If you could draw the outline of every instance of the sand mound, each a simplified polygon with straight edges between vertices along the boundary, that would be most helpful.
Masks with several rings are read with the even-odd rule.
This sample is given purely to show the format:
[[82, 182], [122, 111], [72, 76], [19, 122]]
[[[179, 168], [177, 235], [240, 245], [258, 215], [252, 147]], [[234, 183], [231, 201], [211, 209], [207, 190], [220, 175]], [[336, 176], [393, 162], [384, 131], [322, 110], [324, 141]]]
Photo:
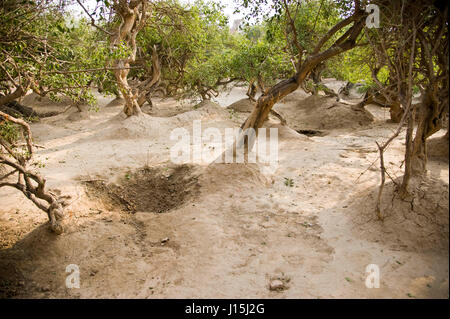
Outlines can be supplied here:
[[200, 184], [207, 186], [209, 192], [221, 191], [225, 188], [232, 187], [238, 188], [240, 187], [251, 188], [256, 185], [264, 185], [268, 183], [268, 179], [262, 174], [258, 165], [250, 163], [213, 163], [206, 167], [200, 178]]
[[222, 107], [218, 104], [210, 101], [203, 101], [194, 106], [194, 110], [182, 113], [172, 117], [173, 121], [175, 121], [174, 125], [179, 126], [192, 125], [192, 120], [208, 120], [225, 119], [229, 118], [229, 113]]
[[302, 134], [308, 136], [323, 136], [327, 135], [327, 132], [322, 131], [318, 130], [310, 130], [306, 129], [308, 130], [298, 130], [297, 133]]
[[124, 106], [125, 102], [126, 101], [122, 98], [116, 98], [112, 100], [107, 104], [106, 103], [105, 107], [111, 107]]
[[214, 108], [222, 109], [222, 107], [217, 103], [213, 102], [209, 100], [204, 100], [194, 106], [193, 109], [216, 109]]
[[77, 111], [70, 113], [66, 118], [68, 121], [73, 122], [84, 120], [86, 120], [90, 118], [89, 112], [85, 111], [81, 112], [77, 110]]
[[68, 106], [72, 105], [72, 101], [68, 98], [64, 96], [58, 96], [58, 101], [52, 100], [48, 96], [42, 97], [34, 93], [28, 94], [22, 99], [18, 102], [28, 107], [30, 107], [40, 116], [48, 116], [52, 115], [57, 114], [65, 110]]
[[152, 98], [152, 107], [147, 103], [143, 104], [142, 110], [143, 112], [155, 117], [172, 117], [185, 112], [193, 110], [192, 104], [186, 101], [180, 101], [173, 98], [168, 97], [164, 98]]
[[128, 117], [122, 112], [118, 114], [103, 124], [105, 127], [98, 131], [92, 139], [105, 140], [143, 139], [153, 138], [154, 139], [162, 136], [166, 137], [170, 136], [170, 131], [178, 127], [188, 127], [192, 126], [194, 120], [201, 120], [205, 122], [222, 121], [230, 120], [228, 112], [217, 104], [212, 102], [207, 101], [201, 103], [196, 109], [169, 117], [155, 117], [144, 113], [138, 116], [134, 116]]
[[42, 118], [49, 117], [60, 114], [62, 112], [72, 105], [71, 100], [63, 96], [59, 96], [60, 101], [55, 101], [51, 100], [47, 97], [42, 97], [34, 93], [29, 93], [24, 97], [16, 101], [10, 103], [3, 106], [3, 111], [7, 113], [15, 116], [38, 117]]
[[71, 100], [67, 97], [63, 96], [58, 96], [58, 100], [51, 100], [49, 97], [45, 96], [44, 97], [40, 96], [33, 92], [33, 93], [28, 94], [20, 101], [23, 105], [31, 107], [36, 107], [57, 106], [66, 106], [70, 104], [71, 104]]
[[154, 138], [167, 133], [163, 128], [166, 128], [166, 124], [167, 120], [163, 118], [155, 118], [146, 114], [142, 114], [138, 116], [127, 117], [123, 112], [121, 112], [103, 124], [106, 126], [102, 128], [93, 136], [88, 139], [109, 140], [120, 140], [133, 139]]
[[395, 186], [392, 182], [386, 184], [383, 192], [382, 205], [382, 211], [385, 221], [379, 221], [376, 217], [375, 206], [378, 188], [361, 194], [355, 202], [349, 208], [355, 215], [353, 219], [355, 233], [365, 239], [386, 244], [393, 250], [399, 250], [426, 252], [433, 251], [448, 252], [449, 246], [449, 190], [448, 185], [437, 179], [425, 179], [421, 181], [411, 181], [413, 193], [405, 200], [400, 199]]
[[430, 138], [427, 142], [428, 159], [433, 159], [442, 160], [448, 163], [449, 161], [449, 140], [448, 135], [443, 135], [445, 136], [434, 138]]
[[352, 110], [350, 105], [343, 104], [338, 102], [333, 98], [312, 95], [296, 101], [275, 104], [274, 109], [286, 119], [287, 125], [297, 131], [302, 130], [319, 130], [328, 129], [357, 128], [366, 126], [373, 121], [373, 117], [370, 112], [364, 110], [358, 111]]
[[307, 93], [301, 89], [297, 89], [297, 90], [291, 93], [285, 97], [279, 102], [282, 103], [286, 103], [297, 102], [300, 100], [302, 100], [310, 96], [310, 95], [311, 94]]
[[278, 140], [281, 141], [292, 139], [295, 139], [305, 141], [309, 139], [301, 133], [294, 130], [288, 126], [280, 124], [278, 119], [272, 119], [269, 115], [269, 121], [264, 122], [263, 128], [269, 129], [266, 132], [267, 136], [269, 136], [270, 132], [269, 130], [272, 128], [276, 128], [278, 131]]
[[193, 173], [193, 166], [185, 165], [173, 166], [147, 167], [128, 173], [120, 179], [119, 184], [107, 184], [103, 181], [89, 181], [85, 183], [90, 197], [96, 199], [100, 198], [106, 207], [111, 210], [118, 208], [125, 211], [134, 212], [151, 212], [162, 213], [180, 206], [197, 195], [199, 187], [197, 182], [197, 178]]
[[237, 112], [250, 112], [254, 109], [255, 103], [255, 102], [247, 98], [246, 99], [242, 99], [231, 104], [232, 105], [227, 106], [227, 109], [231, 109]]

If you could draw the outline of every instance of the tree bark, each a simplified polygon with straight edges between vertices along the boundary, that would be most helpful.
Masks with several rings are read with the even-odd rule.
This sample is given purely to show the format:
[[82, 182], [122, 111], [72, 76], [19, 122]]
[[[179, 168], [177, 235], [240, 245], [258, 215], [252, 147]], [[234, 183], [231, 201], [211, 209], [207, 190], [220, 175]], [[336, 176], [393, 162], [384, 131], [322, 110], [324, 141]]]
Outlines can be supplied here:
[[418, 121], [416, 133], [412, 143], [411, 160], [411, 176], [421, 176], [426, 174], [427, 154], [427, 149], [426, 140], [433, 134], [440, 130], [442, 126], [442, 121], [445, 107], [445, 103], [439, 103], [434, 92], [427, 90], [423, 96], [418, 116]]
[[389, 111], [390, 113], [390, 117], [393, 123], [399, 123], [403, 115], [404, 111], [399, 102], [397, 101], [393, 101], [393, 103], [391, 103]]
[[128, 77], [129, 70], [118, 70], [114, 72], [115, 74], [116, 80], [123, 97], [125, 101], [124, 109], [123, 111], [128, 117], [134, 115], [138, 115], [142, 113], [139, 105], [137, 99], [137, 95], [128, 84], [127, 75]]
[[119, 89], [122, 94], [125, 101], [124, 112], [128, 117], [142, 114], [138, 101], [138, 93], [130, 87], [127, 78], [130, 71], [130, 63], [135, 62], [137, 49], [136, 42], [137, 33], [142, 29], [146, 20], [147, 0], [133, 1], [129, 2], [125, 0], [119, 0], [114, 3], [113, 7], [117, 15], [121, 19], [121, 23], [116, 31], [113, 35], [112, 44], [113, 47], [117, 47], [126, 43], [132, 51], [129, 56], [125, 58], [121, 58], [113, 62], [113, 67], [117, 67], [114, 73]]
[[138, 99], [138, 104], [140, 108], [146, 101], [152, 107], [151, 94], [155, 89], [158, 85], [160, 81], [161, 73], [161, 66], [159, 60], [158, 54], [155, 46], [151, 49], [153, 50], [152, 57], [152, 77], [149, 79], [141, 86], [139, 88], [140, 93]]
[[251, 81], [250, 81], [246, 95], [253, 101], [256, 101], [255, 97], [257, 92], [257, 88], [254, 82], [256, 82], [253, 80]]

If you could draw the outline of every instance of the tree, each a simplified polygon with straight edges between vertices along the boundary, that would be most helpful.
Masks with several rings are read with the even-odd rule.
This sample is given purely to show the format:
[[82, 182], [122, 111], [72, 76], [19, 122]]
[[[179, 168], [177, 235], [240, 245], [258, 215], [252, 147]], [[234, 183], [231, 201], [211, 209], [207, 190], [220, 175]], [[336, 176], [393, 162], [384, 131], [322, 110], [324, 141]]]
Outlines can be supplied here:
[[87, 89], [93, 79], [93, 74], [82, 69], [96, 68], [100, 66], [96, 58], [91, 58], [90, 49], [85, 45], [91, 40], [89, 30], [85, 29], [82, 24], [75, 24], [59, 7], [47, 1], [4, 1], [1, 8], [2, 12], [0, 31], [0, 37], [2, 44], [0, 55], [0, 91], [2, 104], [6, 104], [26, 94], [29, 89], [42, 96], [47, 95], [51, 98], [57, 98], [57, 93], [61, 93], [69, 97], [75, 102], [82, 100], [93, 100]]
[[[133, 1], [119, 0], [111, 2], [98, 0], [104, 5], [98, 7], [91, 13], [84, 7], [81, 1], [77, 0], [91, 19], [91, 24], [97, 27], [100, 33], [107, 33], [110, 40], [110, 50], [114, 57], [107, 58], [107, 65], [114, 69], [115, 86], [110, 77], [105, 77], [102, 82], [102, 90], [122, 96], [125, 100], [124, 113], [128, 116], [141, 114], [141, 108], [145, 102], [152, 104], [151, 97], [152, 93], [159, 89], [170, 95], [176, 95], [179, 90], [186, 92], [191, 91], [198, 92], [205, 97], [210, 96], [211, 86], [200, 78], [188, 77], [189, 71], [196, 65], [191, 61], [205, 60], [205, 55], [212, 56], [211, 51], [220, 52], [215, 46], [222, 43], [223, 31], [226, 25], [226, 17], [220, 13], [220, 6], [214, 2], [197, 1], [191, 5], [182, 5], [178, 1], [166, 0], [151, 2], [147, 0]], [[108, 9], [113, 18], [108, 20], [104, 17]], [[131, 83], [128, 79], [136, 79], [135, 83]], [[196, 67], [190, 74], [194, 76]], [[99, 16], [98, 20], [93, 16]], [[98, 12], [98, 8], [103, 9]]]
[[[341, 53], [349, 50], [355, 47], [359, 36], [364, 28], [366, 15], [365, 11], [361, 8], [359, 0], [354, 2], [353, 13], [336, 24], [323, 36], [319, 39], [309, 54], [298, 40], [298, 33], [295, 24], [295, 12], [301, 9], [301, 3], [297, 1], [277, 0], [273, 2], [273, 8], [277, 13], [285, 12], [287, 18], [286, 22], [289, 27], [288, 38], [292, 45], [297, 51], [297, 58], [295, 63], [296, 69], [294, 76], [280, 82], [272, 87], [258, 99], [254, 109], [242, 126], [242, 130], [253, 129], [257, 135], [257, 129], [262, 126], [274, 104], [284, 97], [297, 89], [311, 72], [316, 67], [321, 63]], [[243, 133], [237, 143], [238, 146], [249, 145], [249, 139]], [[323, 49], [329, 40], [339, 32], [343, 33], [325, 49]], [[253, 4], [258, 5], [258, 1], [253, 2]], [[252, 144], [255, 138], [250, 138]], [[250, 2], [245, 0], [244, 5]]]
[[290, 62], [290, 56], [282, 50], [278, 43], [274, 42], [269, 42], [265, 36], [259, 39], [252, 39], [248, 34], [251, 30], [246, 30], [246, 37], [240, 41], [238, 45], [233, 51], [230, 61], [231, 77], [248, 83], [248, 88], [247, 95], [254, 101], [258, 88], [262, 94], [279, 79], [292, 74], [292, 66]]
[[[79, 78], [74, 74], [67, 75], [64, 83], [58, 75], [59, 69], [67, 66], [71, 63], [66, 59], [68, 52], [57, 39], [66, 31], [63, 25], [63, 17], [58, 9], [45, 1], [2, 1], [0, 9], [0, 41], [1, 45], [0, 56], [0, 107], [12, 102], [25, 95], [31, 89], [40, 95], [72, 92], [72, 98], [82, 98], [79, 90], [86, 86], [85, 78]], [[47, 213], [49, 218], [51, 229], [59, 234], [63, 231], [60, 222], [63, 216], [64, 196], [59, 196], [46, 189], [46, 181], [40, 174], [31, 168], [34, 148], [30, 126], [25, 120], [10, 115], [0, 110], [0, 167], [2, 171], [0, 175], [0, 187], [12, 187], [20, 191], [39, 208]], [[18, 143], [22, 135], [26, 143]]]
[[229, 83], [230, 71], [229, 66], [230, 54], [234, 45], [234, 39], [230, 36], [227, 24], [227, 18], [221, 13], [222, 7], [219, 3], [213, 2], [196, 1], [188, 6], [177, 3], [171, 4], [171, 10], [166, 15], [154, 20], [148, 24], [138, 38], [139, 43], [144, 52], [146, 48], [157, 45], [161, 63], [161, 84], [167, 95], [184, 98], [194, 98], [198, 96], [202, 99], [210, 99], [218, 94], [218, 87]]
[[[407, 123], [405, 163], [405, 172], [401, 188], [401, 193], [406, 196], [410, 177], [423, 176], [426, 172], [427, 152], [426, 139], [442, 128], [442, 122], [445, 114], [448, 110], [448, 83], [449, 79], [448, 48], [448, 5], [442, 1], [429, 1], [415, 1], [399, 2], [377, 1], [381, 14], [381, 28], [368, 33], [368, 37], [375, 53], [376, 63], [372, 70], [374, 81], [387, 100], [398, 101], [400, 110], [401, 124]], [[377, 70], [382, 67], [387, 67], [389, 71], [389, 78], [387, 84], [379, 80]], [[412, 104], [414, 88], [420, 90], [420, 104]], [[414, 132], [415, 123], [418, 129]]]
[[129, 67], [131, 63], [135, 62], [137, 50], [136, 37], [138, 33], [144, 26], [146, 22], [147, 16], [148, 0], [114, 0], [112, 6], [117, 18], [119, 19], [120, 23], [111, 35], [111, 47], [120, 51], [123, 49], [126, 53], [122, 56], [111, 61], [111, 66], [117, 68], [114, 73], [118, 86], [125, 100], [124, 112], [127, 116], [138, 115], [142, 113], [139, 105], [139, 91], [131, 89], [127, 78], [130, 71]]
[[105, 58], [109, 57], [107, 47], [100, 42], [93, 41], [95, 35], [83, 20], [77, 24], [65, 11], [65, 3], [60, 4], [47, 0], [21, 1], [6, 0], [1, 2], [0, 9], [0, 167], [0, 187], [12, 187], [20, 191], [40, 209], [48, 213], [51, 229], [60, 234], [63, 230], [60, 222], [63, 216], [63, 210], [67, 196], [63, 196], [53, 193], [46, 188], [46, 181], [36, 169], [42, 164], [33, 161], [34, 147], [31, 131], [27, 116], [34, 113], [25, 108], [19, 108], [17, 101], [31, 90], [41, 96], [48, 96], [52, 99], [58, 99], [63, 95], [69, 97], [74, 104], [91, 103], [95, 101], [90, 91], [91, 84], [98, 81], [108, 69], [105, 65]]

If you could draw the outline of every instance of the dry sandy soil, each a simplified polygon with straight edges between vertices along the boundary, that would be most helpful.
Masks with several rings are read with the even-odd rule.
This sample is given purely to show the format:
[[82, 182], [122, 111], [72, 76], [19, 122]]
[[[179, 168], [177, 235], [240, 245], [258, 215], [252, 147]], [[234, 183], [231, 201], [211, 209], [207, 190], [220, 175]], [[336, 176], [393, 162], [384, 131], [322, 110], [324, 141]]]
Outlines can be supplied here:
[[[59, 236], [49, 232], [45, 215], [14, 189], [0, 188], [0, 296], [6, 298], [449, 298], [448, 157], [431, 157], [427, 179], [414, 185], [414, 197], [404, 202], [396, 198], [394, 182], [388, 179], [383, 198], [384, 222], [377, 220], [374, 209], [379, 175], [376, 143], [389, 137], [397, 125], [387, 121], [390, 112], [377, 106], [368, 105], [365, 112], [352, 111], [349, 106], [324, 97], [310, 97], [299, 91], [288, 96], [274, 108], [286, 118], [288, 126], [281, 126], [276, 118], [270, 118], [266, 126], [279, 128], [279, 161], [277, 171], [270, 173], [262, 169], [261, 164], [174, 164], [169, 160], [170, 148], [176, 142], [169, 139], [172, 128], [183, 127], [192, 132], [193, 120], [202, 120], [202, 128], [217, 127], [222, 131], [228, 127], [238, 127], [248, 114], [243, 106], [239, 111], [224, 107], [243, 98], [245, 89], [239, 88], [218, 98], [220, 105], [205, 102], [194, 109], [192, 104], [156, 99], [150, 115], [126, 119], [120, 114], [121, 106], [100, 95], [98, 109], [82, 115], [70, 108], [66, 113], [44, 119], [32, 125], [35, 143], [44, 147], [37, 150], [36, 163], [51, 188], [72, 196], [64, 223], [66, 232]], [[401, 175], [405, 136], [403, 132], [385, 154], [387, 169], [395, 182]], [[78, 290], [66, 288], [66, 267], [74, 263], [80, 268], [81, 286]], [[380, 270], [380, 288], [368, 289], [365, 285], [368, 264], [377, 264]], [[62, 107], [28, 98], [27, 102], [41, 112]], [[270, 282], [277, 279], [283, 284], [280, 289], [270, 290]]]

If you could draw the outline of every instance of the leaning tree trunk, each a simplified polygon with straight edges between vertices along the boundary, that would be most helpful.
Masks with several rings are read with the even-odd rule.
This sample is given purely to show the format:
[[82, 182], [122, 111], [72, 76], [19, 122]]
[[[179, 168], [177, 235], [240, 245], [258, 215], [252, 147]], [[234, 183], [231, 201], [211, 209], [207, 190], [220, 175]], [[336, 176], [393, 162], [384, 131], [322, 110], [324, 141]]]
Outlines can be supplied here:
[[299, 72], [293, 77], [289, 79], [283, 81], [272, 87], [266, 94], [261, 96], [257, 101], [255, 106], [252, 112], [245, 122], [244, 121], [243, 130], [250, 128], [257, 129], [261, 127], [268, 116], [274, 104], [283, 98], [297, 89], [306, 76], [307, 72]]
[[[311, 55], [307, 57], [304, 61], [299, 61], [296, 74], [292, 77], [282, 81], [271, 88], [265, 93], [259, 97], [252, 112], [243, 124], [242, 127], [243, 132], [250, 128], [255, 130], [256, 135], [258, 133], [257, 129], [261, 127], [268, 116], [274, 104], [289, 94], [295, 91], [315, 67], [326, 60], [348, 50], [352, 49], [356, 44], [356, 40], [364, 27], [365, 15], [364, 11], [357, 10], [352, 16], [340, 22], [334, 27], [321, 39]], [[344, 27], [353, 22], [353, 25], [338, 40], [325, 51], [320, 52], [321, 48], [331, 36]], [[244, 146], [247, 151], [252, 148], [255, 138], [249, 138], [247, 134], [242, 134], [236, 143], [238, 147]]]

